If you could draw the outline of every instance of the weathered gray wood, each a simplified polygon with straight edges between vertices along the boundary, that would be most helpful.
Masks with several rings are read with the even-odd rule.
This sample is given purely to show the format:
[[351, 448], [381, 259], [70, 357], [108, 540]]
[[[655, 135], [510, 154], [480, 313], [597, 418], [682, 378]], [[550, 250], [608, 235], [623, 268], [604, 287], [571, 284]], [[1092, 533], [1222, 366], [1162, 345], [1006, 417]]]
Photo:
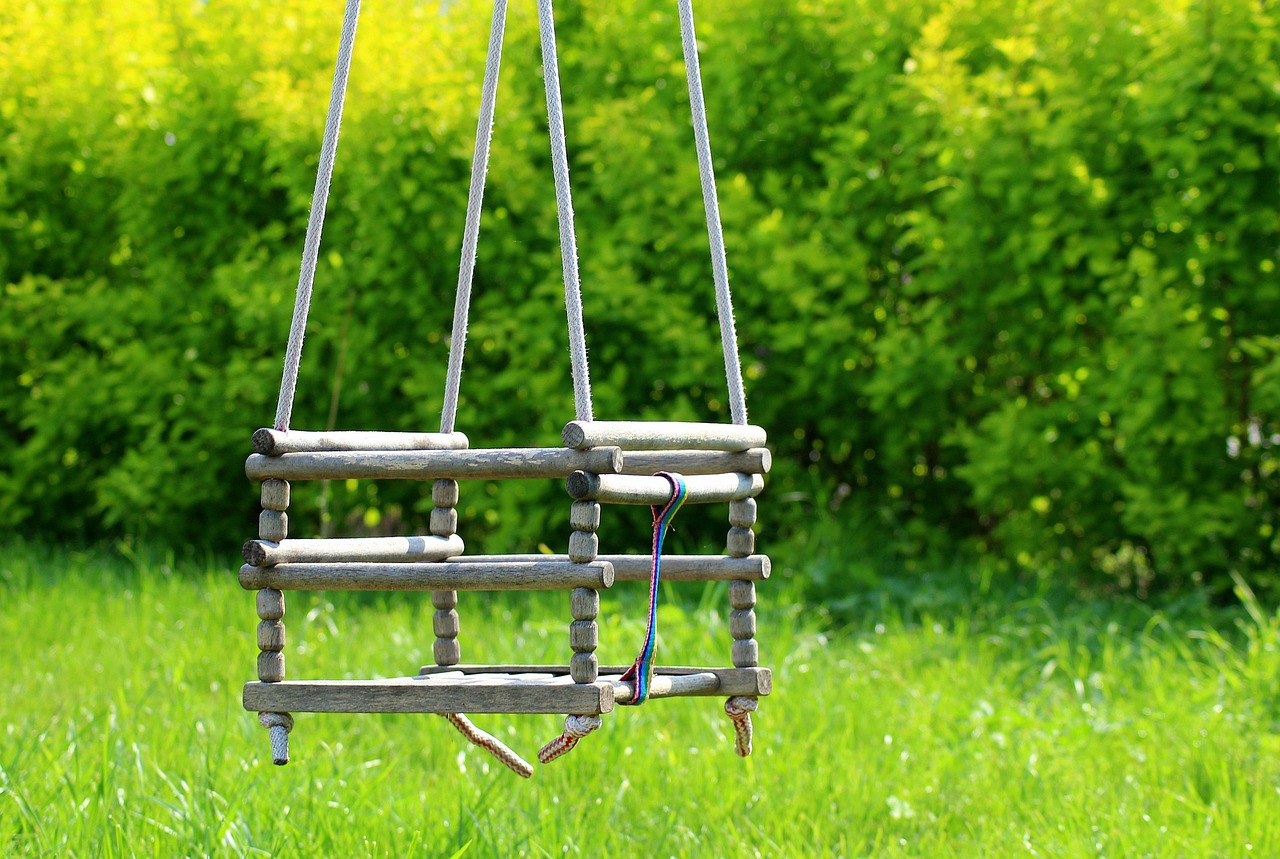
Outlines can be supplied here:
[[258, 534], [260, 539], [276, 542], [282, 541], [287, 537], [288, 529], [288, 516], [286, 512], [267, 509], [260, 512]]
[[323, 712], [338, 713], [494, 713], [597, 714], [612, 711], [614, 702], [614, 685], [609, 683], [574, 683], [569, 676], [548, 676], [538, 679], [516, 679], [503, 675], [494, 675], [486, 681], [460, 683], [455, 679], [421, 675], [417, 677], [359, 681], [292, 681], [277, 683], [246, 683], [243, 698], [245, 709], [253, 711]]
[[576, 501], [571, 504], [570, 525], [575, 531], [596, 532], [600, 526], [601, 518], [601, 506], [598, 502], [590, 501]]
[[289, 539], [278, 543], [253, 539], [244, 544], [243, 555], [247, 563], [260, 567], [291, 563], [407, 562], [440, 561], [462, 553], [465, 545], [457, 534], [448, 536], [304, 539]]
[[[752, 555], [743, 559], [719, 555], [664, 555], [662, 559], [662, 581], [681, 582], [729, 581], [732, 591], [734, 579], [750, 581], [768, 579], [771, 573], [771, 562], [767, 555]], [[596, 556], [596, 561], [613, 564], [616, 581], [649, 581], [652, 560], [650, 555], [605, 554]], [[511, 555], [462, 555], [450, 559], [450, 563], [492, 563], [504, 560], [517, 561], [555, 560], [567, 561], [568, 555], [515, 554]]]
[[726, 554], [735, 557], [745, 557], [751, 555], [755, 548], [755, 534], [750, 528], [742, 527], [734, 527], [729, 530], [726, 539]]
[[285, 657], [283, 653], [278, 651], [263, 651], [258, 654], [257, 664], [259, 680], [268, 683], [275, 683], [283, 680], [285, 676]]
[[732, 647], [732, 661], [735, 667], [741, 668], [752, 667], [758, 665], [758, 642], [753, 639], [734, 640]]
[[461, 659], [460, 644], [457, 639], [449, 638], [439, 638], [433, 644], [433, 655], [438, 665], [445, 666], [456, 665]]
[[452, 590], [435, 590], [431, 592], [431, 599], [434, 608], [445, 611], [455, 609], [458, 603], [457, 592]]
[[756, 605], [756, 596], [754, 582], [749, 580], [737, 580], [729, 582], [728, 591], [731, 607], [738, 610], [751, 609]]
[[478, 449], [472, 450], [352, 451], [301, 452], [276, 456], [252, 455], [246, 460], [245, 471], [250, 479], [274, 478], [296, 480], [334, 479], [484, 479], [563, 478], [579, 469], [591, 472], [614, 474], [622, 468], [622, 453], [617, 447], [604, 447], [585, 451], [545, 448]]
[[741, 501], [729, 501], [729, 524], [736, 528], [749, 528], [756, 523], [756, 516], [759, 511], [754, 498], [743, 498]]
[[623, 474], [650, 475], [660, 471], [675, 472], [684, 475], [718, 474], [736, 472], [752, 474], [766, 474], [771, 468], [771, 452], [766, 448], [753, 448], [747, 451], [735, 452], [694, 450], [646, 451], [624, 450]]
[[[566, 481], [566, 490], [575, 500], [596, 500], [604, 503], [646, 505], [663, 505], [671, 498], [671, 485], [665, 477], [615, 474], [600, 474], [579, 470], [570, 474]], [[713, 475], [691, 475], [684, 478], [687, 490], [686, 503], [709, 503], [730, 501], [757, 495], [764, 489], [763, 476], [730, 473]]]
[[273, 589], [263, 589], [258, 591], [256, 599], [257, 613], [261, 620], [279, 620], [285, 615], [285, 604], [283, 592]]
[[259, 454], [273, 456], [297, 452], [346, 451], [456, 450], [468, 448], [468, 439], [463, 433], [418, 433], [396, 432], [336, 431], [318, 432], [293, 430], [281, 431], [263, 427], [253, 433], [252, 442], [254, 451]]
[[[683, 675], [664, 675], [655, 673], [651, 680], [648, 697], [652, 699], [687, 696], [722, 694], [720, 679], [715, 673], [703, 673]], [[613, 683], [615, 702], [620, 704], [628, 702], [635, 696], [635, 680], [622, 681], [619, 677], [603, 676], [602, 680]]]
[[285, 624], [279, 620], [262, 620], [259, 624], [257, 630], [258, 647], [262, 651], [283, 651], [285, 644]]
[[736, 609], [730, 612], [729, 621], [731, 636], [736, 640], [743, 640], [753, 638], [756, 634], [757, 628], [756, 615], [753, 609]]
[[454, 590], [479, 591], [562, 589], [581, 587], [607, 588], [613, 584], [614, 572], [611, 564], [600, 562], [577, 564], [565, 561], [508, 561], [489, 564], [427, 563], [280, 564], [273, 567], [242, 566], [239, 579], [245, 589], [274, 588], [280, 590], [330, 590], [397, 591]]
[[262, 508], [279, 511], [287, 510], [290, 502], [290, 486], [287, 481], [271, 479], [263, 482], [260, 489], [260, 500]]
[[460, 632], [460, 620], [458, 612], [454, 609], [436, 611], [433, 615], [433, 632], [437, 637], [446, 638], [456, 638]]
[[598, 616], [600, 605], [600, 598], [597, 590], [590, 588], [577, 588], [572, 591], [571, 598], [571, 615], [576, 620], [593, 620]]
[[594, 651], [598, 646], [598, 626], [594, 620], [575, 620], [570, 625], [570, 642], [572, 650], [577, 653]]
[[429, 529], [432, 534], [439, 536], [448, 536], [456, 533], [458, 524], [458, 514], [456, 509], [452, 508], [437, 507], [430, 512]]
[[598, 677], [598, 656], [593, 652], [574, 652], [570, 662], [570, 676], [573, 681], [580, 684], [593, 683]]
[[457, 480], [442, 478], [434, 481], [432, 488], [432, 498], [434, 506], [442, 508], [452, 508], [458, 504], [460, 496], [460, 490]]
[[[772, 677], [770, 669], [757, 667], [737, 668], [694, 666], [654, 666], [654, 676], [713, 674], [719, 678], [719, 688], [715, 691], [690, 693], [697, 695], [726, 695], [768, 696], [772, 691]], [[468, 664], [443, 667], [432, 665], [422, 667], [421, 675], [452, 676], [472, 676], [488, 674], [515, 675], [533, 674], [562, 676], [568, 674], [569, 669], [564, 665], [489, 665]], [[621, 677], [631, 666], [601, 666], [599, 670], [602, 678]]]
[[568, 559], [576, 563], [588, 562], [596, 558], [599, 550], [599, 540], [597, 534], [583, 531], [573, 531], [570, 535], [568, 549]]
[[566, 447], [576, 449], [606, 446], [618, 446], [628, 450], [712, 450], [739, 451], [765, 446], [767, 439], [765, 431], [761, 427], [711, 423], [681, 422], [573, 421], [566, 425], [562, 433], [562, 439]]

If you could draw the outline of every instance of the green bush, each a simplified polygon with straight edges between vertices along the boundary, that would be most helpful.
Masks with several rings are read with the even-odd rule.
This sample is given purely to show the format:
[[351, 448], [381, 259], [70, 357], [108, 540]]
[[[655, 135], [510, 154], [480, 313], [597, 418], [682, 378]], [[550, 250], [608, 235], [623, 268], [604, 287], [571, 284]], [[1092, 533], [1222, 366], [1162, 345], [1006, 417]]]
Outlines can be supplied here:
[[[958, 551], [1001, 565], [1128, 587], [1275, 576], [1280, 472], [1280, 283], [1277, 278], [1280, 87], [1275, 20], [1254, 1], [1099, 4], [782, 0], [698, 8], [708, 107], [753, 420], [768, 427], [776, 450], [765, 542], [804, 537], [816, 517], [842, 553], [913, 562]], [[90, 17], [68, 1], [0, 5], [0, 219], [0, 528], [56, 535], [233, 545], [252, 528], [255, 495], [240, 471], [250, 431], [271, 419], [339, 24], [331, 8], [241, 0], [173, 7], [109, 0]], [[484, 2], [372, 4], [362, 18], [294, 425], [432, 429], [438, 417], [488, 18]], [[595, 0], [559, 10], [562, 74], [597, 413], [606, 417], [726, 420], [712, 287], [674, 8]], [[477, 445], [552, 443], [571, 412], [555, 214], [532, 8], [511, 9], [459, 424]], [[296, 531], [421, 528], [430, 503], [418, 486], [352, 482], [299, 493]], [[564, 503], [554, 486], [502, 492], [487, 485], [464, 494], [465, 533], [472, 546], [560, 545]], [[841, 591], [862, 574], [826, 564], [814, 593]], [[710, 542], [724, 525], [692, 516], [684, 540]]]

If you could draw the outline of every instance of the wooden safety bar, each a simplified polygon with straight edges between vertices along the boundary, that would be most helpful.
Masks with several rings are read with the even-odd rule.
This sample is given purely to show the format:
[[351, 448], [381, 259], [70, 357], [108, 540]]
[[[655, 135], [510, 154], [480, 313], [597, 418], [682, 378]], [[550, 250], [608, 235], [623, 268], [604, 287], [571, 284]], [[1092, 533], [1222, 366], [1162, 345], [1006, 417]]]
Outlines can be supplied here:
[[295, 452], [350, 451], [454, 450], [467, 448], [469, 444], [467, 436], [461, 433], [434, 433], [335, 431], [317, 432], [293, 430], [283, 431], [263, 427], [253, 433], [252, 446], [256, 453], [272, 456]]
[[765, 431], [758, 426], [708, 423], [683, 422], [572, 421], [563, 428], [562, 439], [567, 448], [580, 449], [602, 446], [618, 446], [628, 450], [703, 450], [742, 451], [765, 446], [767, 439]]
[[622, 471], [622, 453], [618, 447], [600, 447], [585, 451], [550, 448], [533, 448], [379, 451], [333, 451], [288, 453], [277, 456], [252, 455], [246, 460], [245, 473], [251, 479], [315, 480], [320, 479], [478, 479], [563, 478], [577, 470], [613, 474]]
[[[664, 477], [614, 474], [601, 474], [588, 471], [574, 471], [566, 480], [567, 493], [576, 500], [593, 500], [606, 503], [645, 505], [663, 505], [671, 498], [671, 483]], [[691, 475], [685, 478], [687, 493], [686, 503], [709, 503], [740, 500], [758, 495], [765, 488], [762, 475], [731, 474]]]
[[270, 567], [242, 566], [239, 573], [239, 583], [246, 589], [384, 591], [492, 591], [590, 588], [597, 589], [610, 587], [615, 579], [612, 565], [603, 562], [575, 563], [564, 561], [504, 561], [485, 564], [453, 563], [302, 563], [280, 564]]

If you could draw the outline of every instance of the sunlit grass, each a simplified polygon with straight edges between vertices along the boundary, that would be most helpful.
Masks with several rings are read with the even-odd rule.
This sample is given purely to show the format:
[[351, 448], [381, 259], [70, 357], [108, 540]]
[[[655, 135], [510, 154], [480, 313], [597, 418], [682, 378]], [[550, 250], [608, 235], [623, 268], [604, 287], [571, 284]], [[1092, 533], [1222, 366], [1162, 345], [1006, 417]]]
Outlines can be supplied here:
[[[234, 582], [234, 563], [210, 572], [15, 546], [0, 561], [0, 815], [0, 856], [592, 856], [623, 849], [642, 856], [1280, 856], [1280, 739], [1280, 662], [1276, 617], [1258, 607], [1209, 626], [1140, 609], [1055, 609], [1037, 600], [904, 621], [869, 615], [844, 632], [823, 635], [802, 610], [776, 605], [777, 588], [762, 586], [761, 650], [776, 672], [775, 692], [756, 716], [756, 755], [744, 762], [733, 755], [730, 727], [717, 699], [662, 701], [614, 714], [570, 755], [522, 780], [491, 763], [434, 716], [298, 716], [293, 764], [271, 767], [264, 730], [239, 707], [239, 685], [254, 674], [254, 601]], [[414, 596], [296, 595], [287, 612], [291, 677], [387, 676], [412, 672], [430, 658], [430, 601]], [[463, 598], [466, 659], [563, 662], [567, 651], [567, 608], [559, 599]], [[724, 663], [729, 642], [722, 585], [666, 601], [660, 651], [672, 661]], [[606, 597], [601, 649], [606, 661], [627, 662], [642, 632], [639, 594]], [[559, 729], [553, 717], [476, 717], [528, 757]]]

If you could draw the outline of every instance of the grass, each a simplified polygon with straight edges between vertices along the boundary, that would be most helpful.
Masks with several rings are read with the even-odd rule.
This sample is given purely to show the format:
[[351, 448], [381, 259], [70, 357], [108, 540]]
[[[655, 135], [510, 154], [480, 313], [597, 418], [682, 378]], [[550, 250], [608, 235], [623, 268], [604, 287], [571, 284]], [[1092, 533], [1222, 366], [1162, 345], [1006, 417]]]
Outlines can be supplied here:
[[[254, 600], [234, 583], [233, 565], [205, 570], [17, 544], [0, 557], [0, 855], [77, 857], [166, 856], [592, 856], [623, 849], [642, 856], [1188, 856], [1280, 856], [1280, 652], [1280, 625], [1241, 589], [1245, 610], [1204, 623], [1201, 614], [1171, 617], [1133, 604], [1058, 607], [1037, 598], [956, 607], [928, 618], [887, 608], [836, 634], [822, 632], [804, 609], [763, 610], [760, 639], [777, 681], [756, 719], [756, 755], [737, 760], [719, 700], [661, 701], [613, 715], [572, 754], [521, 781], [464, 744], [441, 719], [429, 716], [299, 716], [289, 767], [271, 767], [264, 732], [238, 705], [239, 685], [254, 673]], [[430, 604], [421, 598], [291, 594], [288, 622], [291, 677], [394, 676], [430, 659]], [[468, 660], [564, 660], [567, 608], [555, 600], [501, 600], [463, 605]], [[728, 638], [723, 585], [667, 602], [661, 618], [661, 652], [672, 661], [724, 661]], [[602, 651], [620, 662], [642, 635], [637, 595], [610, 596], [603, 616], [629, 619], [602, 625]], [[559, 729], [552, 717], [477, 717], [528, 757]]]

